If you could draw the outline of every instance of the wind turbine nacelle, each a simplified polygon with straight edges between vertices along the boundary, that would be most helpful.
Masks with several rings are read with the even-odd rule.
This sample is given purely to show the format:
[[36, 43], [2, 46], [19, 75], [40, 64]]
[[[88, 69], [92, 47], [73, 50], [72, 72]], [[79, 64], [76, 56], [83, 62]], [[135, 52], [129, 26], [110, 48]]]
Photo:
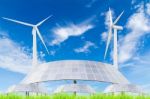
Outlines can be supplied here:
[[119, 30], [123, 30], [123, 27], [122, 26], [118, 26], [114, 25], [113, 28]]

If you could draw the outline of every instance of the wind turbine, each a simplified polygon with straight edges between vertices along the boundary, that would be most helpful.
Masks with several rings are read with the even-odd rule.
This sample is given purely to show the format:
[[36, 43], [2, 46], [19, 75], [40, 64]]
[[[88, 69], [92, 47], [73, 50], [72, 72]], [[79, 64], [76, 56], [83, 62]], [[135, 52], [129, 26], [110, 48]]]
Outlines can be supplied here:
[[6, 20], [14, 22], [20, 24], [27, 26], [33, 27], [32, 28], [33, 42], [33, 56], [32, 65], [33, 67], [37, 65], [38, 64], [37, 53], [37, 39], [36, 41], [37, 36], [35, 35], [38, 35], [44, 46], [48, 54], [49, 54], [49, 52], [44, 41], [38, 28], [38, 27], [51, 17], [50, 15], [49, 17], [48, 17], [36, 24], [36, 25], [24, 22], [12, 19], [3, 17], [2, 18]]
[[117, 70], [118, 68], [118, 56], [117, 51], [118, 53], [117, 48], [117, 30], [123, 30], [123, 27], [121, 26], [116, 25], [116, 24], [119, 20], [124, 12], [121, 13], [113, 23], [112, 14], [110, 8], [109, 9], [109, 30], [107, 42], [105, 53], [104, 58], [105, 60], [107, 53], [108, 49], [112, 36], [112, 32], [114, 29], [114, 42], [113, 57], [113, 64]]

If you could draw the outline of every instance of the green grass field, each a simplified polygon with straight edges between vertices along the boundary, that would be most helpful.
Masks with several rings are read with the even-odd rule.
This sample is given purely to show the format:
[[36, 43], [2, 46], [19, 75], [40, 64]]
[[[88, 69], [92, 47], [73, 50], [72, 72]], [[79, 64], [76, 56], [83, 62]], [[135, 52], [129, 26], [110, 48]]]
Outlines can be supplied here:
[[5, 95], [1, 94], [0, 97], [0, 99], [150, 99], [150, 96], [146, 96], [142, 95], [141, 96], [139, 95], [140, 96], [134, 95], [121, 94], [123, 95], [119, 94], [121, 95], [106, 95], [102, 94], [90, 95], [83, 95], [85, 96], [81, 95], [78, 95], [74, 96], [76, 95], [64, 94], [49, 95], [43, 96], [45, 95], [41, 96], [43, 95], [34, 96], [36, 95], [31, 96], [17, 95], [13, 94]]

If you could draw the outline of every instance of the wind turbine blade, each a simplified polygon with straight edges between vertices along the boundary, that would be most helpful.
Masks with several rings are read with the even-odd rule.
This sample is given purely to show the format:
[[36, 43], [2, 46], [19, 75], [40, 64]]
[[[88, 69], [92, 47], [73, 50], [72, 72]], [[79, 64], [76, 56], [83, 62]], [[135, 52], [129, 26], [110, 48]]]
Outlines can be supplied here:
[[36, 26], [35, 30], [36, 29], [38, 35], [44, 46], [48, 54], [49, 54], [49, 52], [45, 43], [42, 36], [41, 35], [41, 34], [38, 28]]
[[106, 57], [109, 45], [111, 40], [112, 34], [112, 28], [110, 27], [108, 36], [107, 43], [105, 51], [104, 60]]
[[50, 16], [46, 18], [37, 24], [37, 26], [41, 26], [40, 25], [51, 17], [53, 16], [51, 14]]
[[112, 25], [113, 24], [112, 15], [110, 8], [109, 9], [109, 17], [110, 25]]
[[2, 17], [3, 19], [17, 23], [24, 25], [33, 27], [33, 25], [31, 24], [20, 21], [15, 20], [13, 19]]
[[123, 11], [117, 18], [114, 22], [115, 25], [119, 20], [123, 14], [125, 12]]

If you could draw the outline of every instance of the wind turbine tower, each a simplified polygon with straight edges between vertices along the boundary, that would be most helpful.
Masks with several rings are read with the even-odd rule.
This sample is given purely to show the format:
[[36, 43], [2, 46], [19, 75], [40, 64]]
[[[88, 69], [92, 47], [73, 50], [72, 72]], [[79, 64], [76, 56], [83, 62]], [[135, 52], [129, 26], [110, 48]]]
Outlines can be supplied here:
[[104, 58], [105, 60], [107, 53], [108, 49], [112, 36], [112, 30], [114, 33], [114, 42], [113, 57], [113, 64], [116, 69], [118, 69], [118, 57], [117, 42], [117, 30], [123, 30], [123, 27], [115, 24], [119, 21], [119, 20], [124, 12], [121, 13], [113, 23], [112, 14], [110, 8], [109, 9], [109, 32], [107, 42], [105, 53]]

